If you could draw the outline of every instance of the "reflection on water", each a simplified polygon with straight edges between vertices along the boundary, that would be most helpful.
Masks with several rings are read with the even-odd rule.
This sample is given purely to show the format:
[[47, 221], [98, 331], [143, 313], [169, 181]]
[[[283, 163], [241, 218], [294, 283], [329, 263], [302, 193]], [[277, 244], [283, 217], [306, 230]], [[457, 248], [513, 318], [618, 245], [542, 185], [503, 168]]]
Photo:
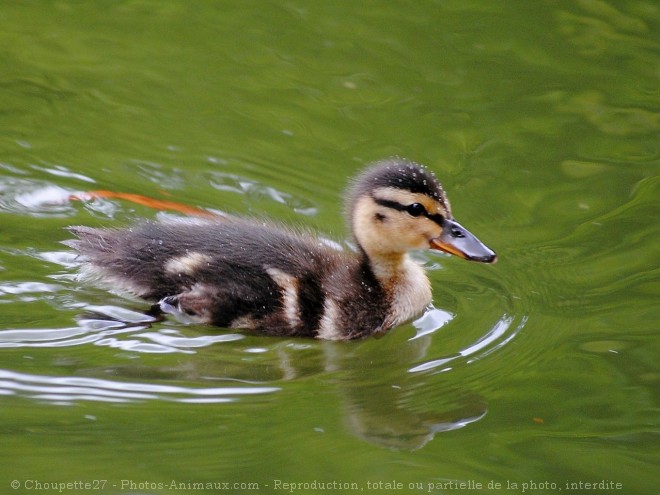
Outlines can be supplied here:
[[[339, 377], [330, 381], [345, 415], [345, 423], [351, 432], [363, 440], [393, 449], [414, 450], [422, 447], [438, 433], [458, 429], [483, 418], [488, 410], [483, 398], [465, 388], [448, 388], [439, 383], [416, 379], [418, 372], [437, 370], [447, 372], [445, 364], [460, 357], [479, 359], [508, 342], [524, 327], [525, 317], [512, 329], [513, 318], [504, 316], [475, 343], [451, 357], [431, 360], [410, 368], [411, 375], [365, 382], [359, 378], [367, 361], [373, 363], [374, 355], [364, 355], [338, 343], [300, 340], [294, 342], [262, 339], [263, 347], [239, 343], [246, 338], [241, 334], [222, 332], [198, 335], [185, 335], [185, 325], [175, 329], [158, 326], [158, 321], [147, 314], [116, 305], [81, 305], [76, 327], [55, 329], [21, 329], [0, 331], [0, 348], [59, 348], [92, 345], [107, 347], [138, 354], [171, 353], [198, 354], [202, 349], [223, 344], [232, 344], [231, 352], [238, 352], [239, 358], [208, 361], [209, 355], [166, 367], [146, 366], [140, 363], [108, 366], [97, 368], [73, 368], [74, 374], [70, 376], [37, 375], [6, 370], [0, 371], [0, 395], [17, 395], [58, 404], [66, 404], [79, 401], [125, 402], [152, 400], [213, 404], [234, 401], [240, 396], [268, 394], [287, 387], [286, 383], [328, 373], [340, 373]], [[428, 312], [414, 323], [419, 332], [405, 343], [395, 360], [380, 365], [383, 369], [404, 367], [427, 358], [433, 334], [452, 320], [452, 314], [430, 307]], [[242, 386], [210, 387], [171, 385], [182, 380], [193, 383], [214, 382], [242, 383]], [[425, 397], [424, 405], [416, 404], [420, 397]]]
[[439, 372], [449, 371], [452, 368], [444, 366], [459, 358], [467, 358], [467, 362], [480, 359], [484, 357], [509, 343], [524, 327], [527, 321], [527, 316], [520, 317], [517, 326], [513, 327], [514, 317], [507, 315], [503, 315], [494, 325], [491, 329], [474, 343], [467, 347], [450, 356], [434, 360], [415, 366], [409, 370], [412, 373], [433, 370], [442, 367]]
[[[413, 374], [393, 382], [373, 382], [368, 384], [340, 383], [339, 388], [345, 408], [347, 422], [354, 433], [369, 442], [395, 449], [414, 450], [421, 448], [438, 433], [459, 429], [480, 420], [486, 416], [488, 409], [485, 399], [478, 394], [471, 392], [469, 382], [460, 388], [443, 385], [442, 380], [428, 382], [423, 376], [450, 372], [453, 368], [448, 364], [462, 357], [466, 364], [483, 358], [509, 343], [524, 328], [528, 317], [515, 318], [504, 314], [489, 330], [471, 345], [447, 357], [435, 358], [412, 367], [408, 371]], [[413, 352], [406, 355], [405, 364], [426, 359], [432, 339], [428, 334], [438, 330], [452, 319], [449, 313], [432, 308], [414, 324], [421, 331], [408, 342]], [[433, 320], [438, 325], [432, 332], [426, 332]], [[424, 406], [414, 404], [420, 397], [424, 398]], [[343, 370], [351, 366], [344, 362]]]
[[387, 373], [380, 379], [366, 381], [360, 378], [368, 362], [376, 361], [375, 365], [383, 369], [409, 366], [410, 362], [421, 360], [427, 357], [431, 344], [431, 337], [424, 336], [408, 340], [399, 352], [396, 363], [382, 363], [373, 354], [362, 355], [358, 352], [338, 352], [337, 346], [331, 343], [325, 343], [326, 366], [343, 371], [344, 376], [337, 378], [335, 382], [338, 398], [343, 406], [345, 421], [353, 434], [370, 443], [396, 450], [416, 450], [422, 448], [439, 433], [460, 429], [485, 417], [487, 413], [487, 405], [484, 398], [470, 390], [470, 384], [458, 387], [441, 379], [427, 379], [424, 374], [391, 375]]
[[[81, 305], [80, 309], [84, 312], [84, 316], [78, 319], [76, 327], [56, 329], [34, 329], [4, 330], [0, 332], [0, 348], [31, 347], [65, 347], [89, 344], [142, 353], [193, 353], [195, 349], [223, 342], [230, 342], [242, 339], [242, 335], [229, 333], [191, 337], [182, 336], [178, 330], [164, 328], [158, 331], [146, 331], [156, 319], [146, 314], [133, 311], [122, 307], [110, 306]], [[3, 286], [0, 290], [6, 290]]]
[[415, 320], [412, 324], [417, 329], [417, 333], [411, 338], [417, 339], [434, 333], [453, 320], [454, 316], [453, 314], [447, 311], [435, 308], [431, 305], [422, 316]]
[[262, 184], [255, 180], [237, 174], [215, 171], [210, 171], [207, 175], [209, 178], [209, 184], [215, 189], [222, 192], [229, 192], [242, 194], [252, 201], [264, 198], [269, 200], [286, 206], [296, 213], [308, 216], [313, 216], [318, 213], [318, 209], [310, 202], [302, 198], [295, 197], [290, 194], [267, 185]]
[[[8, 176], [0, 178], [0, 210], [17, 214], [37, 217], [42, 216], [72, 216], [77, 212], [72, 201], [83, 201], [86, 209], [107, 218], [113, 218], [120, 209], [118, 205], [98, 194], [88, 194], [83, 190], [68, 189], [52, 183], [25, 178]], [[318, 212], [317, 208], [307, 199], [295, 196], [271, 186], [262, 184], [256, 180], [225, 172], [211, 171], [206, 174], [209, 180], [208, 185], [222, 192], [230, 192], [245, 195], [249, 202], [264, 200], [283, 205], [295, 213], [307, 216], [315, 216]], [[157, 164], [147, 164], [156, 169], [149, 172], [150, 178], [163, 188], [181, 186], [185, 183], [183, 179], [176, 180], [162, 177], [162, 173], [154, 172], [161, 169]], [[88, 182], [94, 182], [92, 179], [67, 171], [62, 167], [58, 167], [56, 175]], [[112, 191], [120, 196], [122, 192]], [[140, 166], [146, 167], [147, 163]]]
[[[463, 390], [441, 389], [444, 400], [436, 400], [424, 411], [406, 404], [406, 395], [410, 393], [400, 385], [380, 384], [361, 387], [345, 387], [341, 396], [345, 409], [347, 424], [354, 434], [370, 443], [397, 450], [416, 450], [425, 446], [438, 433], [460, 429], [483, 418], [488, 413], [485, 399], [475, 394], [470, 394]], [[438, 399], [437, 389], [431, 397]], [[431, 390], [418, 390], [421, 395]]]
[[278, 391], [277, 387], [242, 386], [205, 388], [187, 387], [138, 382], [114, 381], [74, 376], [67, 377], [32, 375], [5, 370], [0, 370], [0, 394], [6, 395], [19, 394], [40, 401], [50, 401], [60, 404], [64, 404], [84, 400], [116, 402], [124, 402], [150, 400], [159, 400], [190, 403], [207, 403], [230, 402], [241, 396], [272, 393]]
[[71, 193], [58, 186], [33, 180], [14, 178], [0, 177], [0, 209], [11, 213], [36, 217], [43, 216], [70, 216], [76, 212], [73, 206], [69, 204], [68, 199]]

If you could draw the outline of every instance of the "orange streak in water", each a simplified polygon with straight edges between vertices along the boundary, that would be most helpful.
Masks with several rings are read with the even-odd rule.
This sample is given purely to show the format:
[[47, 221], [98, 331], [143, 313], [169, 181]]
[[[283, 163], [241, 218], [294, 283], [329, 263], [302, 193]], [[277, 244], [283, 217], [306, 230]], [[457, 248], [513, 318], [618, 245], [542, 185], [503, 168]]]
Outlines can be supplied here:
[[95, 190], [69, 196], [71, 200], [83, 200], [91, 198], [111, 198], [124, 200], [159, 210], [171, 210], [180, 212], [185, 214], [208, 217], [217, 217], [217, 215], [207, 210], [200, 208], [172, 201], [160, 200], [137, 194], [116, 192], [107, 190]]

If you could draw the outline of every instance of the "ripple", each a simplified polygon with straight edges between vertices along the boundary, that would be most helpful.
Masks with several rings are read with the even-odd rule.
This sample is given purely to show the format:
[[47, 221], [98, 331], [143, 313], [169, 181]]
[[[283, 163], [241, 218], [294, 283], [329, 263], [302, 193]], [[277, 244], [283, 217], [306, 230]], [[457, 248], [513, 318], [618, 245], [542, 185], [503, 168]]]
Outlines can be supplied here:
[[[45, 181], [13, 177], [0, 177], [0, 209], [12, 213], [37, 217], [70, 217], [75, 215], [77, 202], [72, 202], [72, 198], [79, 200], [83, 207], [91, 213], [106, 218], [113, 218], [124, 209], [120, 204], [95, 195], [91, 196], [78, 190], [65, 188]], [[210, 185], [216, 190], [239, 193], [254, 201], [264, 199], [280, 204], [301, 215], [313, 216], [318, 214], [318, 208], [312, 203], [304, 198], [295, 196], [271, 186], [262, 184], [255, 180], [228, 173], [210, 172]], [[183, 175], [167, 179], [159, 176], [150, 179], [166, 189], [181, 186], [177, 181], [185, 183]], [[57, 169], [44, 170], [54, 175], [70, 177], [77, 175]], [[78, 180], [85, 180], [82, 175]], [[87, 182], [95, 182], [91, 178]]]
[[608, 135], [623, 136], [640, 135], [656, 133], [660, 130], [660, 113], [638, 108], [626, 108], [607, 104], [603, 93], [595, 91], [586, 91], [570, 97], [556, 108], [560, 112], [579, 114], [596, 127], [603, 133]]
[[44, 297], [63, 290], [61, 285], [55, 284], [32, 281], [25, 281], [23, 282], [8, 282], [0, 284], [0, 304], [6, 303], [25, 302], [41, 301]]
[[279, 387], [245, 386], [200, 388], [135, 382], [115, 381], [93, 378], [70, 376], [49, 376], [28, 374], [0, 369], [0, 395], [18, 395], [44, 401], [68, 404], [79, 401], [126, 402], [157, 400], [185, 403], [219, 403], [236, 401], [239, 396], [268, 394], [279, 391]]
[[80, 181], [90, 183], [95, 183], [96, 181], [90, 177], [70, 170], [66, 167], [59, 165], [55, 165], [47, 167], [35, 165], [33, 165], [32, 168], [39, 171], [44, 172], [57, 177], [61, 177]]
[[415, 366], [407, 370], [411, 373], [415, 373], [436, 370], [436, 372], [442, 372], [450, 370], [452, 368], [445, 366], [456, 360], [462, 358], [469, 363], [481, 359], [508, 344], [525, 326], [528, 320], [527, 316], [519, 317], [518, 323], [514, 326], [516, 319], [510, 315], [504, 314], [495, 323], [483, 336], [473, 343], [453, 354], [443, 357], [431, 360]]
[[433, 333], [437, 331], [454, 319], [455, 315], [447, 311], [430, 306], [420, 318], [412, 322], [413, 326], [417, 329], [417, 333], [410, 339], [412, 340], [420, 338]]
[[160, 188], [167, 189], [183, 189], [187, 182], [185, 175], [180, 169], [174, 168], [169, 168], [161, 164], [144, 160], [132, 160], [130, 164], [135, 166], [137, 174], [144, 179], [154, 183]]
[[208, 173], [210, 185], [215, 189], [220, 191], [244, 194], [254, 199], [258, 199], [264, 197], [270, 200], [288, 207], [297, 213], [307, 216], [313, 216], [317, 214], [318, 210], [313, 204], [308, 201], [259, 182], [236, 174], [214, 171]]
[[75, 211], [69, 200], [72, 192], [61, 187], [50, 184], [46, 182], [9, 177], [0, 178], [0, 209], [12, 213], [37, 217], [58, 217], [71, 216]]
[[69, 251], [43, 251], [39, 252], [35, 252], [34, 256], [47, 262], [59, 265], [66, 268], [74, 268], [80, 265], [77, 254]]
[[28, 281], [29, 282], [7, 283], [0, 284], [0, 294], [8, 294], [17, 295], [29, 293], [48, 293], [55, 292], [61, 289], [61, 287], [57, 285], [38, 282]]
[[141, 353], [195, 353], [198, 349], [219, 343], [232, 342], [243, 339], [243, 334], [226, 333], [193, 337], [181, 335], [178, 330], [165, 328], [158, 331], [148, 331], [156, 319], [150, 316], [125, 308], [108, 305], [98, 306], [88, 305], [83, 307], [87, 312], [87, 316], [78, 319], [78, 326], [54, 329], [11, 329], [0, 331], [0, 348], [56, 348], [77, 346], [90, 344]]

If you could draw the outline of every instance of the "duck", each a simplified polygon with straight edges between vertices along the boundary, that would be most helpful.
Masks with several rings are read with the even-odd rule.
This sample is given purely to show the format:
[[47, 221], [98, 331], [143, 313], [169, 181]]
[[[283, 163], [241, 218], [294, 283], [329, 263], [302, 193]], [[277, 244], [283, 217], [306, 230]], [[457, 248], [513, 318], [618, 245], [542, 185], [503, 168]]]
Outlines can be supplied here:
[[352, 236], [354, 249], [344, 249], [326, 239], [292, 227], [241, 216], [193, 217], [173, 217], [142, 221], [125, 228], [67, 227], [75, 238], [63, 242], [76, 251], [81, 262], [80, 276], [116, 291], [127, 292], [152, 303], [154, 311], [184, 315], [193, 322], [273, 336], [311, 338], [342, 341], [382, 335], [422, 314], [432, 301], [431, 283], [423, 267], [409, 255], [413, 250], [436, 250], [475, 262], [493, 263], [498, 259], [494, 252], [454, 219], [446, 193], [433, 172], [427, 167], [406, 159], [395, 157], [379, 161], [367, 167], [351, 181], [346, 191], [345, 214]]

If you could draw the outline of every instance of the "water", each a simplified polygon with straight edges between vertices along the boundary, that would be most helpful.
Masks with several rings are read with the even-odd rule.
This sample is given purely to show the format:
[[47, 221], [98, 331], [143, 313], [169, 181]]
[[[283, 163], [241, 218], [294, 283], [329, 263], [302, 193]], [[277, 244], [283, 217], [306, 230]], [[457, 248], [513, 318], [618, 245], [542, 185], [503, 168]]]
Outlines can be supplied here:
[[[616, 2], [584, 0], [535, 2], [300, 2], [272, 3], [96, 2], [8, 3], [1, 8], [0, 109], [0, 390], [2, 490], [26, 493], [55, 487], [65, 493], [170, 493], [178, 482], [186, 492], [214, 492], [213, 483], [230, 483], [234, 493], [348, 493], [356, 488], [375, 493], [568, 493], [658, 493], [658, 217], [660, 8], [652, 1]], [[345, 343], [266, 338], [144, 316], [146, 305], [76, 281], [73, 255], [61, 245], [67, 225], [117, 226], [166, 213], [119, 198], [68, 199], [74, 193], [96, 190], [132, 193], [218, 211], [265, 216], [319, 231], [339, 243], [345, 238], [341, 197], [347, 179], [368, 162], [396, 154], [429, 164], [444, 182], [457, 219], [498, 252], [500, 263], [488, 266], [421, 254], [433, 282], [435, 310], [379, 339]]]

